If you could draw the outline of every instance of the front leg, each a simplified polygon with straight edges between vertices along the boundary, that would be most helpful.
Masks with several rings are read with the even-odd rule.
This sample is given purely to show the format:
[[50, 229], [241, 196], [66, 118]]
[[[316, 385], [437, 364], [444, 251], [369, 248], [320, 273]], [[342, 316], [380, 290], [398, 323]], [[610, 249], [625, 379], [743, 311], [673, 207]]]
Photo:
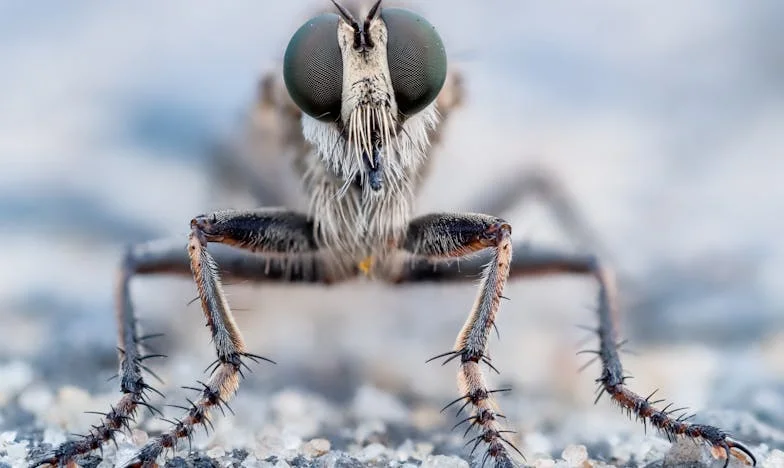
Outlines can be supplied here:
[[[755, 466], [757, 460], [748, 448], [718, 427], [688, 422], [689, 417], [674, 415], [670, 404], [661, 409], [654, 406], [664, 400], [652, 400], [653, 393], [645, 398], [629, 389], [619, 355], [620, 342], [617, 335], [617, 304], [614, 274], [594, 256], [536, 249], [524, 245], [510, 263], [510, 256], [505, 256], [503, 247], [508, 243], [508, 235], [497, 240], [490, 263], [482, 267], [486, 259], [471, 259], [458, 265], [456, 262], [434, 268], [432, 261], [481, 250], [481, 240], [498, 231], [495, 226], [503, 222], [494, 218], [472, 215], [465, 219], [439, 215], [426, 217], [416, 221], [409, 230], [406, 249], [421, 255], [418, 259], [394, 279], [397, 283], [431, 281], [458, 281], [473, 280], [477, 275], [482, 274], [481, 290], [470, 316], [459, 336], [454, 350], [437, 357], [447, 357], [447, 362], [461, 356], [461, 389], [465, 391], [464, 395], [452, 403], [464, 402], [464, 407], [470, 403], [477, 407], [475, 415], [464, 421], [483, 428], [483, 433], [477, 438], [477, 442], [492, 438], [499, 430], [487, 427], [486, 419], [491, 419], [494, 424], [498, 415], [477, 404], [475, 400], [488, 394], [482, 382], [477, 361], [471, 361], [478, 384], [473, 384], [465, 369], [466, 356], [489, 363], [484, 353], [487, 336], [494, 319], [498, 303], [487, 302], [494, 286], [497, 290], [496, 302], [507, 274], [513, 277], [529, 277], [565, 273], [591, 275], [596, 279], [599, 289], [597, 310], [599, 325], [596, 330], [600, 344], [599, 350], [595, 351], [602, 364], [602, 374], [597, 380], [600, 390], [597, 399], [606, 393], [623, 409], [634, 415], [645, 424], [649, 422], [671, 440], [681, 437], [708, 444], [714, 456], [724, 458], [726, 468], [732, 456]], [[493, 455], [492, 442], [487, 456], [494, 456], [498, 462], [508, 461]], [[489, 303], [492, 307], [486, 312], [482, 305]]]
[[481, 433], [473, 441], [472, 453], [483, 442], [487, 444], [486, 460], [489, 456], [500, 466], [514, 466], [506, 445], [517, 451], [503, 436], [505, 432], [499, 422], [500, 415], [491, 395], [498, 390], [492, 390], [487, 386], [479, 362], [489, 363], [487, 348], [488, 337], [493, 327], [505, 284], [509, 275], [512, 258], [511, 226], [502, 219], [478, 214], [462, 215], [437, 214], [416, 218], [409, 227], [403, 248], [417, 256], [438, 259], [463, 256], [486, 249], [492, 249], [492, 258], [483, 271], [478, 294], [467, 319], [457, 338], [453, 350], [438, 357], [447, 357], [447, 362], [459, 358], [458, 385], [462, 396], [452, 403], [463, 402], [463, 406], [472, 405], [474, 413], [468, 420], [472, 426], [479, 426]]
[[207, 249], [208, 242], [221, 243], [256, 252], [276, 254], [285, 260], [315, 254], [318, 247], [313, 237], [313, 226], [306, 216], [279, 210], [263, 209], [254, 211], [224, 211], [196, 217], [192, 220], [188, 246], [191, 270], [217, 355], [209, 380], [202, 384], [201, 397], [194, 402], [190, 402], [186, 414], [174, 424], [170, 430], [148, 442], [125, 466], [142, 467], [156, 466], [155, 461], [164, 450], [175, 447], [179, 439], [190, 439], [196, 426], [209, 424], [209, 411], [226, 404], [238, 388], [245, 359], [256, 360], [260, 358], [247, 352], [241, 335], [223, 291], [219, 275], [220, 268]]

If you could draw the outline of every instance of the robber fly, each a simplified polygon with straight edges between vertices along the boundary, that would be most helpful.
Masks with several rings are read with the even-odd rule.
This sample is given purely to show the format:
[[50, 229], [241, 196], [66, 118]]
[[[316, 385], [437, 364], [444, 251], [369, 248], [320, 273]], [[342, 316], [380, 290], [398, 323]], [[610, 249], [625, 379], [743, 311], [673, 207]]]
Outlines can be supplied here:
[[[133, 275], [164, 272], [192, 274], [217, 355], [208, 380], [196, 387], [200, 396], [183, 407], [184, 415], [165, 432], [149, 440], [125, 466], [154, 466], [164, 451], [191, 437], [196, 427], [207, 424], [213, 411], [226, 405], [239, 386], [246, 363], [266, 359], [248, 352], [221, 285], [221, 276], [256, 281], [338, 283], [363, 275], [395, 284], [425, 281], [464, 281], [481, 276], [477, 296], [451, 350], [437, 357], [458, 366], [459, 397], [451, 403], [472, 410], [465, 422], [479, 431], [471, 446], [483, 449], [483, 460], [502, 466], [514, 464], [516, 448], [507, 440], [497, 404], [482, 368], [492, 367], [487, 347], [508, 278], [566, 273], [591, 275], [598, 283], [599, 348], [596, 352], [601, 362], [600, 390], [625, 410], [671, 437], [686, 437], [709, 445], [718, 456], [755, 459], [750, 450], [718, 428], [689, 422], [628, 389], [619, 356], [616, 325], [617, 308], [613, 272], [594, 255], [514, 248], [511, 223], [490, 214], [439, 213], [413, 217], [414, 203], [431, 161], [431, 146], [440, 140], [440, 125], [460, 102], [459, 79], [448, 72], [445, 47], [435, 27], [414, 11], [386, 6], [379, 0], [359, 14], [335, 1], [330, 11], [314, 16], [293, 33], [283, 59], [282, 72], [263, 81], [258, 113], [274, 119], [280, 149], [288, 155], [309, 205], [306, 211], [264, 208], [246, 211], [217, 211], [192, 218], [187, 246], [153, 243], [130, 247], [121, 266], [117, 294], [121, 398], [84, 437], [64, 443], [33, 463], [66, 464], [114, 439], [117, 432], [129, 427], [140, 407], [147, 407], [152, 388], [144, 376], [144, 338], [138, 330], [128, 285]], [[484, 251], [484, 261], [444, 262], [436, 269], [432, 263], [466, 257]], [[214, 242], [236, 248], [214, 253], [208, 247]], [[513, 184], [512, 193], [532, 181], [524, 178]]]

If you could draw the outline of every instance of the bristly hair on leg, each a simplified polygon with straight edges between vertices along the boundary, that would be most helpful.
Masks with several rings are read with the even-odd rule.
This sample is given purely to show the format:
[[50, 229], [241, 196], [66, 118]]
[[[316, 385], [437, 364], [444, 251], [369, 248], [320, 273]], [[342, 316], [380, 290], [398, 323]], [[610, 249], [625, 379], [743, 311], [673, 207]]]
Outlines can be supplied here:
[[662, 400], [650, 401], [655, 392], [644, 398], [630, 390], [625, 383], [630, 377], [625, 375], [619, 356], [620, 344], [613, 321], [615, 302], [614, 280], [607, 271], [596, 265], [595, 275], [599, 283], [599, 297], [598, 304], [599, 326], [597, 330], [600, 343], [599, 355], [602, 365], [602, 375], [596, 380], [600, 388], [596, 402], [605, 393], [625, 411], [643, 422], [647, 419], [654, 427], [672, 441], [679, 437], [686, 437], [696, 441], [702, 441], [711, 447], [712, 453], [722, 453], [725, 458], [724, 467], [728, 466], [731, 455], [740, 458], [746, 457], [756, 466], [756, 459], [750, 450], [739, 442], [731, 438], [729, 434], [714, 426], [690, 423], [685, 415], [673, 417], [674, 412], [682, 411], [686, 408], [670, 409], [672, 402], [661, 409], [657, 409], [654, 405]]

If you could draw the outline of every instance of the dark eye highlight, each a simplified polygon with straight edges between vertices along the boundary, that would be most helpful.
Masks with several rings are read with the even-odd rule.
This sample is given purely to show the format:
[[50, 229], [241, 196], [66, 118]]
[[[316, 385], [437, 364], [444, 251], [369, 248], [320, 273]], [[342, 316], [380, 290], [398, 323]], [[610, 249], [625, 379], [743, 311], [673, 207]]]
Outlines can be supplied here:
[[320, 120], [329, 121], [335, 120], [340, 116], [341, 105], [343, 68], [341, 51], [337, 39], [337, 33], [339, 18], [337, 14], [324, 14], [310, 20], [297, 30], [290, 40], [284, 56], [283, 71], [284, 81], [291, 97], [297, 106], [305, 113]]
[[396, 8], [384, 8], [380, 14], [388, 30], [387, 57], [392, 82], [399, 111], [404, 114], [413, 114], [423, 109], [435, 99], [443, 86], [446, 78], [447, 63], [445, 50], [440, 37], [434, 27], [421, 16], [408, 10]]

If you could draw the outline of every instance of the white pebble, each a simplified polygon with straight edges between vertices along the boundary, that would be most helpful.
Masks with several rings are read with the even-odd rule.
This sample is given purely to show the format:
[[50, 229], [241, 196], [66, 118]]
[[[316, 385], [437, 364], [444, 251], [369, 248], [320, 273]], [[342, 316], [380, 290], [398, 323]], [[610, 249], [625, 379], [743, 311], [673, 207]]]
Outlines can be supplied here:
[[413, 455], [414, 449], [414, 444], [410, 439], [406, 439], [396, 450], [395, 456], [397, 460], [402, 462], [406, 460]]
[[416, 458], [420, 459], [424, 459], [431, 454], [434, 449], [433, 444], [425, 442], [420, 442], [415, 444], [414, 449], [414, 454]]
[[310, 458], [315, 458], [323, 455], [329, 451], [331, 447], [330, 441], [320, 438], [312, 439], [303, 446], [302, 450], [305, 455]]
[[680, 438], [671, 445], [670, 450], [665, 454], [663, 466], [668, 467], [683, 466], [689, 464], [710, 466], [713, 462], [713, 458], [708, 448], [700, 444], [696, 444], [691, 440], [684, 438]]
[[570, 467], [575, 467], [579, 466], [588, 459], [587, 448], [583, 445], [569, 445], [562, 451], [561, 457], [567, 462]]
[[380, 459], [384, 455], [387, 450], [386, 447], [381, 444], [377, 443], [373, 443], [363, 448], [361, 452], [358, 456], [359, 459], [366, 462]]
[[766, 458], [761, 464], [761, 468], [784, 468], [784, 451], [782, 451], [774, 448]]
[[386, 425], [382, 421], [378, 420], [372, 420], [368, 421], [365, 421], [359, 424], [355, 432], [354, 438], [358, 442], [362, 442], [370, 438], [374, 434], [382, 434], [386, 432]]
[[145, 444], [148, 440], [149, 436], [146, 432], [139, 429], [133, 429], [131, 433], [131, 442], [137, 446], [141, 446]]
[[281, 438], [284, 450], [292, 451], [296, 451], [302, 445], [303, 441], [301, 437], [287, 428], [285, 428], [282, 432]]
[[24, 460], [27, 454], [27, 447], [28, 443], [27, 441], [15, 442], [16, 436], [16, 432], [10, 431], [12, 432], [6, 432], [0, 433], [0, 452], [5, 452], [7, 458], [11, 461], [20, 460]]
[[18, 443], [7, 445], [4, 449], [8, 457], [13, 460], [24, 460], [27, 454], [27, 443], [26, 441], [22, 443]]
[[254, 451], [255, 456], [260, 460], [265, 460], [271, 456], [275, 456], [279, 457], [282, 456], [284, 449], [283, 441], [281, 437], [273, 435], [266, 435], [261, 437]]

